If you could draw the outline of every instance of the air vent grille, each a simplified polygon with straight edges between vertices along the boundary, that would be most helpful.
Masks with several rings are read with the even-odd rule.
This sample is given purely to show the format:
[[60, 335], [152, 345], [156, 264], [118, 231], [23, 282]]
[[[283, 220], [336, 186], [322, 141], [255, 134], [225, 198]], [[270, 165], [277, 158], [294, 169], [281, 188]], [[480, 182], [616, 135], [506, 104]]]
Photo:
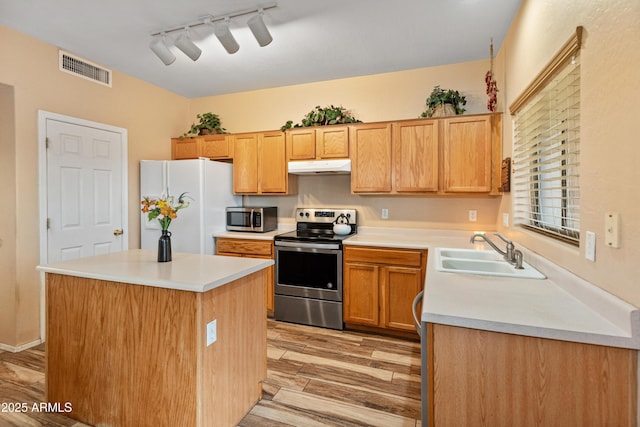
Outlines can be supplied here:
[[110, 87], [112, 86], [112, 74], [111, 70], [99, 66], [81, 58], [60, 50], [59, 53], [59, 69], [63, 71], [101, 84]]

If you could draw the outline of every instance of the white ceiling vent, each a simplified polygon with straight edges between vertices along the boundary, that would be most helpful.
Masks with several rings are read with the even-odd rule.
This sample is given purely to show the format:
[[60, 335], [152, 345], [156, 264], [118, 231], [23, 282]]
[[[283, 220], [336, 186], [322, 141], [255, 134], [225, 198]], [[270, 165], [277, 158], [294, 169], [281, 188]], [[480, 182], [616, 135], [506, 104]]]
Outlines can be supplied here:
[[112, 71], [92, 63], [84, 59], [60, 50], [59, 53], [59, 69], [62, 71], [99, 83], [112, 88]]

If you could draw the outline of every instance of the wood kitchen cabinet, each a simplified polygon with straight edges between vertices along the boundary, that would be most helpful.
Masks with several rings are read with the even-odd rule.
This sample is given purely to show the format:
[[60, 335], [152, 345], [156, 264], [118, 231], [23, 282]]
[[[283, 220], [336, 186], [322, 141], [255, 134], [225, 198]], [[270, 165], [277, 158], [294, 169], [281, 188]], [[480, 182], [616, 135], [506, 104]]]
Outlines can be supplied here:
[[501, 149], [501, 114], [482, 114], [436, 119], [425, 119], [358, 125], [351, 126], [350, 141], [352, 165], [351, 180], [351, 189], [353, 193], [409, 194], [435, 194], [439, 195], [483, 193], [489, 195], [500, 195]]
[[626, 349], [501, 333], [429, 323], [427, 330], [428, 354], [428, 425], [527, 426], [636, 426], [637, 396], [637, 351]]
[[344, 257], [343, 291], [344, 297], [344, 323], [358, 325], [410, 332], [415, 332], [412, 310], [413, 299], [423, 289], [425, 277], [427, 250], [344, 246]]
[[217, 160], [231, 160], [233, 155], [232, 144], [232, 136], [227, 134], [217, 134], [204, 136], [177, 138], [172, 138], [172, 160], [191, 159], [195, 159], [201, 157], [205, 157]]
[[349, 139], [350, 143], [351, 173], [351, 192], [356, 193], [370, 193], [390, 192], [392, 188], [391, 174], [392, 158], [391, 140], [392, 134], [391, 123], [382, 123], [351, 125]]
[[[248, 239], [226, 238], [216, 238], [216, 255], [257, 258], [266, 259], [274, 259], [274, 246], [273, 241]], [[266, 294], [266, 308], [269, 313], [273, 313], [274, 307], [274, 266], [269, 266], [267, 272], [267, 285], [265, 290]]]
[[297, 190], [297, 176], [288, 175], [285, 148], [285, 140], [284, 133], [277, 131], [269, 132], [234, 134], [232, 139], [233, 147], [233, 162], [234, 194], [294, 194]]
[[309, 127], [286, 130], [286, 139], [287, 159], [292, 161], [299, 160], [329, 159], [338, 158], [349, 158], [349, 130], [347, 126], [331, 125], [332, 126]]
[[443, 130], [442, 145], [442, 180], [441, 189], [443, 193], [486, 193], [499, 194], [501, 163], [501, 117], [498, 113], [487, 115], [461, 116], [450, 117], [441, 120]]
[[393, 136], [392, 140], [393, 158], [393, 191], [400, 193], [434, 192], [438, 191], [439, 178], [439, 123], [435, 120], [417, 120], [413, 121], [399, 122], [393, 124]]

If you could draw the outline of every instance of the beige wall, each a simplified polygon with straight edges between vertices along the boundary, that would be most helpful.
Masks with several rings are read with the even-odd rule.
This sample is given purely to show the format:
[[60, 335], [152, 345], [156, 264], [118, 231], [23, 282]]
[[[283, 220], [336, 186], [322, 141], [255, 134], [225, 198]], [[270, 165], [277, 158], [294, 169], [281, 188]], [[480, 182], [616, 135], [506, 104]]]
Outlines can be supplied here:
[[[0, 327], [0, 342], [12, 346], [24, 344], [39, 339], [40, 282], [35, 268], [39, 261], [37, 135], [37, 113], [39, 109], [103, 123], [128, 129], [129, 185], [129, 246], [139, 248], [139, 219], [137, 208], [139, 202], [138, 177], [138, 160], [143, 158], [158, 159], [170, 157], [169, 137], [184, 132], [188, 117], [188, 99], [114, 71], [113, 76], [113, 87], [110, 88], [58, 71], [58, 48], [4, 27], [0, 26], [0, 57], [5, 58], [0, 65], [0, 83], [12, 87], [15, 97], [15, 140], [8, 145], [4, 141], [0, 144], [2, 168], [13, 157], [15, 164], [15, 176], [14, 197], [1, 198], [8, 207], [4, 215], [16, 215], [6, 223], [15, 220], [15, 234], [4, 224], [0, 229], [2, 244], [0, 254], [12, 254], [16, 257], [5, 267], [4, 262], [12, 258], [3, 256], [0, 309], [4, 316], [14, 317], [6, 324], [15, 324], [15, 328]], [[11, 274], [14, 269], [14, 280], [4, 280]]]
[[16, 217], [13, 208], [16, 198], [15, 175], [16, 171], [15, 164], [14, 111], [14, 91], [12, 86], [0, 84], [0, 184], [0, 199], [5, 207], [0, 224], [0, 272], [1, 276], [0, 287], [0, 342], [15, 342], [16, 326], [15, 306], [14, 302], [16, 298], [16, 254], [15, 250], [16, 242]]
[[[580, 54], [581, 60], [581, 248], [577, 248], [555, 243], [536, 235], [512, 227], [508, 231], [513, 238], [584, 278], [640, 307], [640, 169], [638, 165], [640, 146], [638, 127], [640, 88], [640, 3], [636, 0], [616, 0], [587, 2], [579, 0], [552, 1], [525, 0], [499, 53], [499, 63], [503, 63], [507, 70], [506, 79], [502, 81], [501, 88], [506, 88], [506, 106], [517, 97], [571, 35], [579, 25], [584, 26], [583, 47]], [[606, 247], [604, 243], [604, 221], [607, 210], [621, 214], [622, 238], [620, 249]], [[587, 261], [584, 257], [584, 237], [587, 230], [596, 232], [596, 262]], [[510, 154], [512, 129], [510, 120], [505, 120], [505, 156]], [[511, 197], [507, 196], [502, 199], [501, 212], [510, 212]]]

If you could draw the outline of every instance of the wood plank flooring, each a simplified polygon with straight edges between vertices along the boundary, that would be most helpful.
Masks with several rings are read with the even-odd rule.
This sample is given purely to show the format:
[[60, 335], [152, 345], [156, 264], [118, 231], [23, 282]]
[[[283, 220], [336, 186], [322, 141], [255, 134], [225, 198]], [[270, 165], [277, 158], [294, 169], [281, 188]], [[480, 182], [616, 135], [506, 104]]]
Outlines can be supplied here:
[[[418, 342], [350, 331], [337, 331], [279, 322], [268, 319], [268, 377], [263, 386], [263, 398], [238, 425], [242, 427], [272, 427], [281, 426], [310, 427], [341, 426], [406, 426], [416, 427], [420, 425], [420, 351]], [[32, 405], [44, 400], [44, 345], [18, 353], [0, 352], [0, 427], [20, 426], [82, 427], [86, 426], [62, 414], [32, 411]], [[29, 410], [23, 413], [3, 412], [10, 402], [28, 403]]]

